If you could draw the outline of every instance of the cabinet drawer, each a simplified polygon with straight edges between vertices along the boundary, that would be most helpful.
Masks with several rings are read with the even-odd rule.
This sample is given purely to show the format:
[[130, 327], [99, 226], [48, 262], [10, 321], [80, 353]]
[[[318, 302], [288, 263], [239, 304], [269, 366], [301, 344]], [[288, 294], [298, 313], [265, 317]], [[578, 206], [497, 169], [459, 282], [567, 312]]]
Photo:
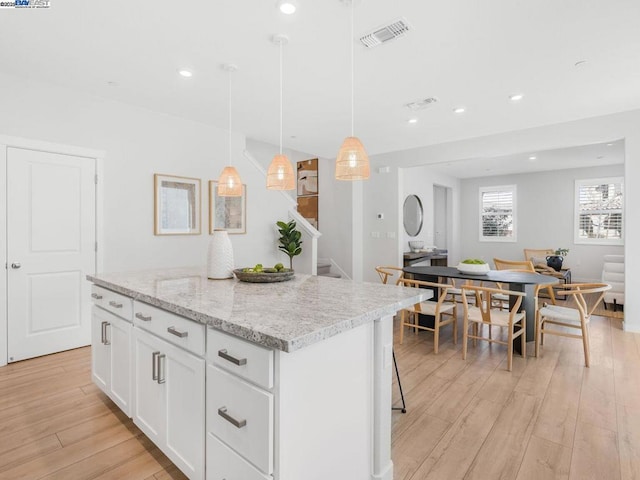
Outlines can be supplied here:
[[134, 325], [153, 333], [173, 344], [177, 345], [199, 356], [205, 356], [205, 325], [204, 325], [142, 302], [135, 301], [133, 306], [134, 314]]
[[245, 382], [234, 376], [212, 365], [207, 365], [207, 413], [206, 417], [207, 427], [207, 432], [213, 434], [263, 472], [270, 475], [273, 471], [273, 395]]
[[265, 388], [269, 389], [273, 388], [274, 365], [274, 355], [272, 350], [268, 349], [214, 329], [207, 328], [207, 354], [209, 362]]
[[206, 458], [207, 470], [206, 480], [272, 480], [271, 476], [264, 475], [211, 434], [207, 434], [206, 445], [207, 454]]
[[92, 285], [91, 290], [91, 296], [93, 303], [105, 309], [130, 322], [132, 321], [132, 299], [126, 296], [96, 285]]

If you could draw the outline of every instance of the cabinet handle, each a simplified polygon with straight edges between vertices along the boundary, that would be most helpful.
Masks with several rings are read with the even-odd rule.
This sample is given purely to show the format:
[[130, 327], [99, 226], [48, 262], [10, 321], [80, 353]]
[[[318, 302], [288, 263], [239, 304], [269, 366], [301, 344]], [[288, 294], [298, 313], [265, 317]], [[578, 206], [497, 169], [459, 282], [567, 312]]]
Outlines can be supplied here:
[[103, 298], [103, 296], [96, 293], [92, 293], [91, 296], [93, 298], [99, 300]]
[[187, 331], [181, 332], [177, 330], [172, 326], [167, 328], [167, 332], [181, 338], [184, 338], [188, 336], [188, 332]]
[[222, 417], [237, 428], [242, 428], [247, 425], [245, 424], [247, 423], [245, 419], [241, 420], [237, 420], [228, 414], [227, 413], [227, 408], [224, 406], [218, 409], [218, 415]]
[[108, 327], [112, 325], [108, 322], [102, 322], [105, 324], [104, 327], [104, 345], [110, 345], [111, 343], [108, 337], [108, 333], [107, 328]]
[[109, 305], [115, 308], [122, 308], [123, 306], [123, 304], [122, 303], [118, 303], [115, 301], [111, 301], [110, 300]]
[[142, 312], [141, 314], [140, 312], [135, 314], [135, 317], [143, 321], [151, 321], [152, 317], [151, 315], [147, 316], [145, 316]]
[[158, 366], [157, 358], [160, 354], [160, 350], [152, 353], [152, 380], [157, 381], [158, 379], [158, 373], [157, 364]]
[[166, 354], [160, 354], [158, 357], [158, 381], [157, 379], [158, 384], [162, 384], [166, 382], [166, 375], [163, 374], [161, 369], [162, 363], [162, 359], [166, 358]]
[[107, 321], [102, 321], [101, 324], [101, 343], [105, 345], [105, 341], [106, 333], [105, 333]]
[[234, 364], [239, 366], [246, 365], [247, 361], [247, 359], [245, 358], [239, 359], [232, 356], [228, 354], [226, 349], [222, 349], [218, 351], [218, 356]]

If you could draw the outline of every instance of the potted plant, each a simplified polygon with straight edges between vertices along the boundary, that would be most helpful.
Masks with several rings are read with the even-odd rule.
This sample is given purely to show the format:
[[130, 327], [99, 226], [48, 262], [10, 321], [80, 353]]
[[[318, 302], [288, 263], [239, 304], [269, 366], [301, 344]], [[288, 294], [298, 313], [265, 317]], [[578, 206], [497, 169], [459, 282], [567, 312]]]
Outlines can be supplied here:
[[287, 223], [280, 221], [276, 222], [280, 235], [279, 242], [280, 244], [278, 248], [290, 257], [290, 269], [293, 270], [292, 261], [293, 257], [299, 255], [302, 251], [301, 244], [303, 243], [301, 240], [301, 232], [296, 229], [296, 222], [293, 220]]
[[557, 271], [560, 271], [562, 268], [564, 258], [568, 253], [570, 249], [562, 248], [558, 248], [554, 251], [554, 255], [550, 255], [546, 257], [547, 265]]

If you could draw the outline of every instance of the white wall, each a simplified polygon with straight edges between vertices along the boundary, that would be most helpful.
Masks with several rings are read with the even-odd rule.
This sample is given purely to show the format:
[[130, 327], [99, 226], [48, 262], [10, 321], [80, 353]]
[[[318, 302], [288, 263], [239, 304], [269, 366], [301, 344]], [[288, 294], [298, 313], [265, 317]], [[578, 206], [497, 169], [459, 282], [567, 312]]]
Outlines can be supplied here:
[[401, 199], [400, 208], [398, 212], [400, 222], [402, 226], [402, 206], [407, 195], [415, 194], [421, 199], [424, 211], [424, 220], [422, 232], [415, 237], [409, 237], [402, 227], [400, 230], [402, 239], [402, 252], [409, 251], [408, 240], [422, 240], [426, 246], [434, 246], [434, 185], [437, 185], [450, 188], [451, 196], [447, 200], [451, 220], [448, 224], [447, 245], [435, 245], [439, 248], [447, 248], [449, 252], [448, 264], [453, 265], [458, 264], [460, 230], [459, 210], [460, 186], [460, 180], [438, 172], [427, 166], [413, 167], [403, 169], [403, 179], [401, 183]]
[[[415, 166], [432, 163], [439, 163], [471, 158], [485, 158], [527, 152], [537, 151], [625, 139], [625, 150], [626, 214], [625, 244], [629, 246], [625, 251], [626, 276], [626, 288], [630, 293], [640, 288], [640, 250], [631, 248], [640, 242], [640, 216], [630, 214], [632, 208], [640, 204], [640, 189], [636, 190], [633, 186], [640, 183], [640, 109], [611, 115], [596, 117], [558, 124], [470, 139], [380, 155], [376, 159], [385, 159], [384, 162], [401, 167]], [[389, 177], [388, 181], [376, 183], [382, 190], [364, 187], [364, 222], [384, 204], [383, 198], [397, 206], [398, 182]], [[390, 261], [395, 263], [399, 260], [376, 240], [367, 235], [372, 230], [366, 227], [363, 237], [364, 271], [379, 262]], [[627, 294], [624, 329], [640, 332], [640, 299]]]
[[[227, 133], [214, 127], [83, 94], [70, 90], [0, 74], [1, 107], [0, 112], [0, 134], [78, 146], [105, 151], [104, 172], [104, 241], [102, 245], [105, 271], [118, 271], [187, 265], [204, 265], [208, 240], [208, 180], [215, 180], [228, 160]], [[274, 225], [276, 219], [287, 219], [287, 203], [278, 193], [266, 190], [264, 177], [243, 157], [244, 137], [234, 132], [232, 141], [233, 161], [247, 187], [247, 235], [231, 235], [237, 266], [275, 263], [283, 259], [276, 246], [277, 234]], [[174, 174], [202, 179], [202, 234], [194, 236], [153, 236], [153, 177], [154, 173]]]
[[[624, 175], [624, 165], [613, 166], [574, 169], [545, 172], [466, 179], [461, 181], [462, 192], [461, 201], [462, 219], [461, 242], [461, 250], [463, 258], [481, 258], [490, 263], [494, 257], [513, 260], [524, 260], [523, 248], [568, 248], [571, 252], [565, 257], [564, 266], [572, 269], [572, 281], [600, 281], [604, 254], [624, 254], [624, 246], [574, 244], [575, 180]], [[493, 242], [479, 241], [479, 187], [497, 185], [517, 185], [517, 242]]]

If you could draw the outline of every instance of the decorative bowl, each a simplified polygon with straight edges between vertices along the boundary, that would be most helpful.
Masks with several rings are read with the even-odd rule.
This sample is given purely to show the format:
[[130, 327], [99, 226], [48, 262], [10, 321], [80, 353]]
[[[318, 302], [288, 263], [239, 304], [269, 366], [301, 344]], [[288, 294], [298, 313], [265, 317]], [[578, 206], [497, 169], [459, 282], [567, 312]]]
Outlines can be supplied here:
[[467, 274], [471, 274], [482, 275], [486, 274], [490, 271], [490, 267], [487, 263], [481, 264], [471, 264], [459, 263], [456, 268], [459, 272]]
[[294, 270], [288, 269], [284, 269], [279, 272], [270, 273], [268, 272], [243, 272], [243, 269], [234, 269], [233, 272], [240, 281], [252, 283], [268, 283], [281, 282], [291, 280], [294, 276]]
[[424, 248], [424, 242], [422, 241], [408, 241], [410, 249], [413, 252], [417, 252]]

